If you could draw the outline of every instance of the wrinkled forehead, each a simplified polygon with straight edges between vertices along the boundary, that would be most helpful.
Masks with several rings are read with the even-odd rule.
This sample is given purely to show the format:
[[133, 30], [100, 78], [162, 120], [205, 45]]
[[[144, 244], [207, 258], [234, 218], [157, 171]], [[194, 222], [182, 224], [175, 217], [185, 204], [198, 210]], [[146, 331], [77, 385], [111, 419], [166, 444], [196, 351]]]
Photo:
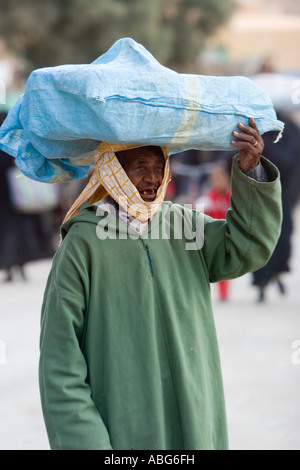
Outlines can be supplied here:
[[131, 149], [127, 149], [122, 151], [116, 152], [116, 154], [121, 164], [132, 162], [138, 160], [150, 160], [165, 163], [165, 158], [164, 153], [160, 147], [156, 146], [145, 146]]

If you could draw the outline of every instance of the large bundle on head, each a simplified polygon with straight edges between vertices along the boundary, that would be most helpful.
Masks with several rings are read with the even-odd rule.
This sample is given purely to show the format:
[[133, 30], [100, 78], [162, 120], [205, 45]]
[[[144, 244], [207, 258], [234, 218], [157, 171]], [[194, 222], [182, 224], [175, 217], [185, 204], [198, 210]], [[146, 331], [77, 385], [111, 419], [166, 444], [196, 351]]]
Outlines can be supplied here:
[[107, 52], [91, 64], [81, 65], [67, 65], [36, 70], [30, 75], [24, 93], [10, 112], [0, 131], [0, 148], [16, 158], [16, 163], [24, 174], [39, 181], [50, 182], [67, 181], [85, 176], [97, 153], [97, 149], [101, 141], [117, 144], [154, 145], [170, 148], [170, 154], [189, 149], [218, 150], [233, 150], [231, 133], [240, 121], [247, 125], [250, 117], [254, 118], [261, 134], [271, 131], [281, 134], [284, 124], [278, 121], [270, 98], [250, 80], [244, 77], [216, 77], [177, 73], [163, 66], [141, 45], [130, 39], [120, 39]]

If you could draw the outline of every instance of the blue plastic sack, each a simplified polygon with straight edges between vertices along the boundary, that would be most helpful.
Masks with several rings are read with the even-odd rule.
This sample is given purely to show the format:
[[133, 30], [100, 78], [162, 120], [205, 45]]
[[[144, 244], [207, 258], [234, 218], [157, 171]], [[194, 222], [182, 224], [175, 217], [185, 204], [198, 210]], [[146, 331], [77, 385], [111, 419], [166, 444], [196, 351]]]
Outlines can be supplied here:
[[130, 144], [168, 146], [171, 154], [192, 148], [206, 150], [234, 150], [231, 141], [233, 131], [240, 121], [248, 125], [250, 116], [254, 118], [261, 134], [270, 131], [282, 132], [284, 125], [277, 118], [270, 98], [250, 80], [244, 77], [216, 77], [177, 73], [163, 66], [141, 45], [130, 39], [126, 38], [118, 41], [104, 54], [91, 64], [58, 66], [40, 69], [32, 72], [27, 82], [25, 92], [12, 109], [0, 130], [0, 148], [15, 157], [17, 166], [29, 177], [45, 182], [58, 182], [85, 177], [94, 159], [94, 152], [101, 141]]

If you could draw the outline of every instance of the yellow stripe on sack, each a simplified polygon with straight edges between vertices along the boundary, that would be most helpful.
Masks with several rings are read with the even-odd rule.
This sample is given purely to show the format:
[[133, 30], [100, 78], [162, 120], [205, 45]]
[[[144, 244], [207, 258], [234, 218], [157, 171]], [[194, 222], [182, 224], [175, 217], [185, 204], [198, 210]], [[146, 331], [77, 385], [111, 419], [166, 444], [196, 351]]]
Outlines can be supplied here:
[[194, 126], [200, 110], [202, 94], [202, 90], [200, 85], [200, 81], [198, 76], [191, 74], [182, 74], [184, 78], [185, 84], [185, 89], [186, 97], [187, 101], [186, 108], [183, 113], [181, 121], [170, 143], [170, 147], [184, 147], [188, 142], [190, 140], [191, 132]]

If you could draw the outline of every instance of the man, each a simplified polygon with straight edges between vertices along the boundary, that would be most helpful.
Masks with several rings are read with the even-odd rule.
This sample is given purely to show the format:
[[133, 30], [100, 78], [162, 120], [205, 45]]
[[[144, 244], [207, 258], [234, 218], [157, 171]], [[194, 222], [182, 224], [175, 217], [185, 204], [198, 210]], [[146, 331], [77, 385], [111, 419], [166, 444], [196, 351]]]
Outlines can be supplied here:
[[[241, 125], [232, 143], [241, 150], [232, 166], [232, 203], [226, 220], [217, 220], [163, 200], [170, 176], [167, 150], [156, 147], [139, 148], [105, 145], [100, 146], [95, 172], [85, 190], [68, 213], [62, 228], [63, 241], [55, 257], [45, 292], [42, 317], [40, 372], [40, 386], [44, 416], [52, 449], [136, 449], [162, 450], [227, 449], [226, 419], [219, 357], [210, 296], [210, 283], [239, 276], [261, 266], [269, 259], [278, 239], [281, 223], [280, 185], [277, 168], [261, 156], [264, 144], [253, 119], [249, 126]], [[179, 231], [187, 220], [190, 230]], [[196, 242], [191, 244], [190, 233], [195, 234]], [[165, 219], [167, 230], [161, 229]]]

